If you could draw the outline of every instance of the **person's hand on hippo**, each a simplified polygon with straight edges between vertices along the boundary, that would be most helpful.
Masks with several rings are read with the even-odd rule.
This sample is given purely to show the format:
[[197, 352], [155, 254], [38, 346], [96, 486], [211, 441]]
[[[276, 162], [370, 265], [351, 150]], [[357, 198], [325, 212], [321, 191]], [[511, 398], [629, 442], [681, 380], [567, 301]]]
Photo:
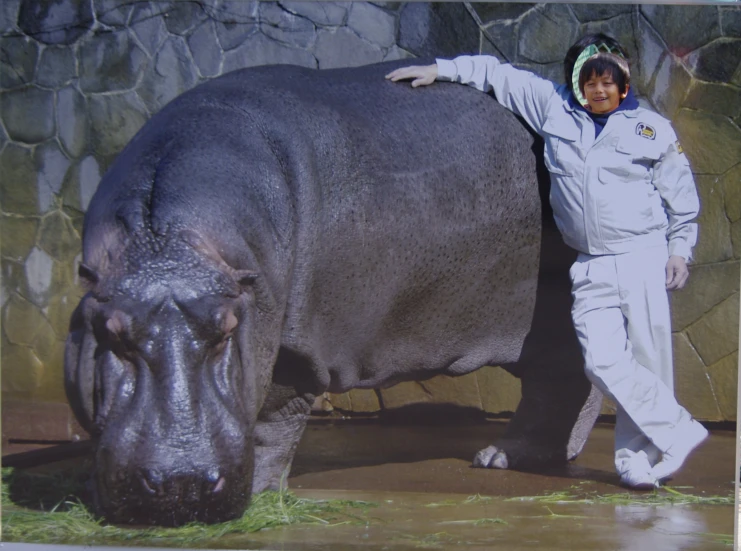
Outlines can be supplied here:
[[414, 79], [410, 85], [414, 88], [423, 85], [428, 85], [432, 83], [436, 80], [438, 73], [437, 63], [425, 66], [408, 66], [397, 69], [386, 75], [385, 78], [395, 82], [402, 80]]

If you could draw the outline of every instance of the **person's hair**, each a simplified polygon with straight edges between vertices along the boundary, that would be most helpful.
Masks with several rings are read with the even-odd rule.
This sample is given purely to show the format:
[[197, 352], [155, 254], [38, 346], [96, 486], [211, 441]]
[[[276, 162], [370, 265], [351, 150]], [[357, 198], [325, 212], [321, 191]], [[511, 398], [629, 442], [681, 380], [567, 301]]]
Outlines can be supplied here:
[[579, 76], [579, 89], [584, 94], [584, 86], [594, 73], [598, 77], [606, 74], [610, 74], [617, 85], [620, 94], [625, 93], [630, 82], [630, 71], [628, 63], [625, 59], [615, 54], [600, 52], [587, 59], [582, 66]]
[[581, 38], [569, 48], [564, 59], [564, 67], [565, 83], [570, 91], [572, 88], [572, 75], [576, 61], [579, 56], [585, 48], [591, 45], [598, 45], [603, 44], [614, 53], [617, 53], [628, 61], [629, 57], [626, 52], [616, 39], [602, 33], [595, 33], [586, 35]]

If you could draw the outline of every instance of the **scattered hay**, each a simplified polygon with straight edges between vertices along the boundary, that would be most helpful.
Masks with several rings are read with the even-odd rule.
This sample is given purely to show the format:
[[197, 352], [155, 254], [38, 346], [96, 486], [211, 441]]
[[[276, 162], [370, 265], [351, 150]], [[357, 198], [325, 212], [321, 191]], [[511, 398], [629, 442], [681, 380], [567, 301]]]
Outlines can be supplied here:
[[629, 505], [685, 505], [689, 504], [710, 505], [734, 505], [735, 498], [732, 494], [727, 496], [704, 496], [682, 493], [665, 485], [650, 492], [640, 494], [627, 492], [623, 493], [603, 494], [602, 495], [592, 492], [581, 495], [577, 495], [567, 491], [554, 492], [538, 496], [527, 496], [508, 498], [504, 501], [526, 501], [546, 503], [571, 503], [594, 504]]
[[[275, 527], [302, 523], [330, 526], [352, 522], [366, 523], [366, 519], [358, 515], [377, 505], [371, 502], [342, 500], [312, 500], [299, 498], [288, 491], [266, 492], [253, 496], [252, 504], [241, 518], [214, 525], [192, 523], [176, 528], [129, 528], [107, 524], [95, 517], [81, 501], [74, 496], [80, 489], [75, 479], [65, 478], [65, 473], [33, 475], [8, 469], [2, 469], [2, 526], [3, 540], [39, 543], [130, 544], [168, 546], [192, 545], [232, 534], [244, 534]], [[67, 498], [47, 508], [44, 496], [45, 492], [55, 495], [68, 494]], [[62, 488], [54, 487], [54, 483], [62, 483]]]

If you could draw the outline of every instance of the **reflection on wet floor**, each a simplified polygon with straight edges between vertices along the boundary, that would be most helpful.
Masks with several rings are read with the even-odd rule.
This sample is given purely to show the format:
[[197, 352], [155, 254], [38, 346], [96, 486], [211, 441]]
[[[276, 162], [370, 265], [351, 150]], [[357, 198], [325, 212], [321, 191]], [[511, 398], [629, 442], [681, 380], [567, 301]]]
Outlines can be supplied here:
[[[399, 551], [417, 549], [473, 550], [496, 549], [663, 551], [733, 549], [734, 505], [657, 505], [598, 503], [557, 503], [522, 500], [522, 496], [541, 496], [561, 492], [576, 497], [623, 495], [629, 500], [645, 498], [645, 493], [629, 491], [619, 487], [612, 460], [613, 431], [610, 425], [597, 425], [579, 458], [567, 466], [533, 472], [472, 469], [469, 465], [475, 452], [491, 443], [504, 432], [505, 422], [387, 425], [375, 422], [339, 421], [310, 424], [297, 454], [288, 484], [302, 497], [342, 498], [376, 501], [380, 506], [368, 512], [368, 525], [345, 524], [331, 527], [291, 527], [260, 535], [259, 544], [266, 549], [280, 549], [341, 551], [354, 549]], [[735, 469], [735, 432], [715, 430], [707, 443], [697, 450], [671, 483], [670, 489], [701, 497], [733, 496]], [[465, 502], [468, 496], [485, 496], [489, 499]]]
[[693, 505], [652, 506], [569, 503], [544, 503], [498, 498], [470, 499], [470, 496], [445, 494], [335, 491], [306, 490], [297, 492], [302, 497], [328, 499], [361, 499], [379, 504], [364, 513], [329, 526], [295, 526], [262, 532], [245, 537], [230, 537], [219, 543], [219, 548], [234, 547], [271, 550], [332, 551], [370, 550], [375, 551], [409, 551], [423, 549], [465, 550], [474, 551], [496, 549], [511, 551], [529, 550], [692, 551], [729, 550], [731, 546], [727, 535], [732, 533], [731, 506]]

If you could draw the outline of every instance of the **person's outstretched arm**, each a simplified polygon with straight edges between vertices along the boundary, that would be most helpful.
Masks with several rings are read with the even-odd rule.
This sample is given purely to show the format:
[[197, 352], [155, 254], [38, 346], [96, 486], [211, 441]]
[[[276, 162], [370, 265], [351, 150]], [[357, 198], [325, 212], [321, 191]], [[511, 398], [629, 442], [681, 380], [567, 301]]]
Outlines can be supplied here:
[[476, 56], [459, 56], [452, 60], [437, 59], [435, 64], [422, 66], [410, 66], [397, 69], [388, 74], [386, 78], [394, 82], [412, 79], [412, 87], [428, 85], [436, 80], [455, 82], [468, 85], [484, 92], [493, 91], [497, 100], [504, 106], [524, 118], [532, 128], [539, 132], [544, 122], [548, 103], [556, 93], [556, 85], [529, 72], [515, 68], [508, 64], [502, 64], [494, 56], [478, 55]]

